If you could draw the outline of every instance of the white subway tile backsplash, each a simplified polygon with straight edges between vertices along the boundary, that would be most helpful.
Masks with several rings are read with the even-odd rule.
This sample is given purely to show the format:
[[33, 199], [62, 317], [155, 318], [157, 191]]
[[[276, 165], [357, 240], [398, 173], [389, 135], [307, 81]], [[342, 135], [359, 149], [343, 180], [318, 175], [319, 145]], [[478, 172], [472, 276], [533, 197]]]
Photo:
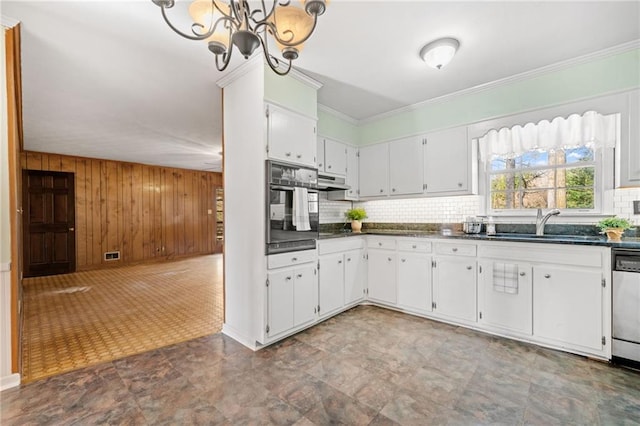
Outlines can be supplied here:
[[[391, 199], [358, 202], [354, 202], [353, 206], [366, 208], [368, 216], [367, 221], [372, 222], [397, 223], [462, 223], [467, 216], [475, 216], [481, 214], [482, 196], [464, 196], [429, 198]], [[640, 215], [633, 215], [633, 200], [640, 200], [640, 188], [615, 189], [613, 196], [615, 216], [627, 218], [636, 225], [640, 226]], [[340, 223], [345, 221], [344, 212], [352, 207], [352, 202], [346, 201], [328, 201], [325, 193], [320, 193], [320, 223]]]

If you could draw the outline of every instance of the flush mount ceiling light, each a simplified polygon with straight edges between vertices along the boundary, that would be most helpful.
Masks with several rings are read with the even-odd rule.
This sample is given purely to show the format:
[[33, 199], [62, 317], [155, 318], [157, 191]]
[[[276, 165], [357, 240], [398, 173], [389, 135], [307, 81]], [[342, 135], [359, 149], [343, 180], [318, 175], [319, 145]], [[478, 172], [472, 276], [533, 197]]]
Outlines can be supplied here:
[[[161, 10], [163, 18], [169, 27], [181, 36], [191, 40], [203, 40], [207, 42], [209, 50], [215, 55], [217, 69], [222, 72], [229, 65], [234, 45], [247, 60], [261, 44], [266, 61], [272, 70], [280, 75], [286, 75], [290, 70], [293, 62], [298, 56], [305, 42], [312, 34], [315, 29], [318, 16], [324, 14], [328, 0], [300, 0], [304, 9], [290, 5], [290, 0], [260, 1], [260, 7], [251, 8], [248, 0], [194, 0], [189, 7], [189, 13], [193, 21], [190, 32], [182, 32], [169, 21], [166, 11], [175, 5], [175, 0], [152, 0]], [[269, 53], [269, 41], [267, 35], [274, 40], [288, 66], [284, 70], [280, 69], [281, 60]]]
[[440, 69], [451, 61], [460, 45], [459, 41], [453, 38], [442, 38], [429, 43], [420, 50], [420, 57], [432, 68]]

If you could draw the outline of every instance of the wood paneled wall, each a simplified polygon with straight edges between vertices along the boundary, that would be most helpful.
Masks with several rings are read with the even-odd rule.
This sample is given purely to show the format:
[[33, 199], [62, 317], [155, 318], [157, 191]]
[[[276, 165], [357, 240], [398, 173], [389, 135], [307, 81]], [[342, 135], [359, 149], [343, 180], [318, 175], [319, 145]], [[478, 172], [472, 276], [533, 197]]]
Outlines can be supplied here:
[[[214, 253], [220, 251], [221, 247], [216, 247], [215, 232], [215, 188], [222, 185], [222, 175], [218, 173], [179, 169], [113, 161], [34, 152], [23, 152], [21, 161], [22, 169], [75, 172], [76, 240], [76, 270], [97, 269], [103, 267], [170, 258], [179, 256]], [[120, 250], [121, 261], [104, 261], [104, 252]]]

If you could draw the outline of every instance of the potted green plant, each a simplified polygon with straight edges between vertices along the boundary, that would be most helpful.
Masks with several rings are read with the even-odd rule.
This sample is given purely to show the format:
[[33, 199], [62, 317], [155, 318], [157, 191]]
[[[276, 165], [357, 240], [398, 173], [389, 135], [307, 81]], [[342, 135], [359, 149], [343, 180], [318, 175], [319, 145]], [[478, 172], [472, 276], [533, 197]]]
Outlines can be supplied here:
[[606, 234], [609, 240], [614, 241], [620, 241], [623, 233], [627, 229], [633, 228], [633, 226], [627, 219], [614, 217], [609, 217], [611, 218], [606, 218], [600, 221], [595, 225], [600, 228], [601, 232]]
[[362, 221], [368, 217], [364, 208], [353, 208], [346, 211], [345, 214], [346, 218], [351, 221], [351, 226], [352, 232], [357, 233], [361, 232], [362, 225]]

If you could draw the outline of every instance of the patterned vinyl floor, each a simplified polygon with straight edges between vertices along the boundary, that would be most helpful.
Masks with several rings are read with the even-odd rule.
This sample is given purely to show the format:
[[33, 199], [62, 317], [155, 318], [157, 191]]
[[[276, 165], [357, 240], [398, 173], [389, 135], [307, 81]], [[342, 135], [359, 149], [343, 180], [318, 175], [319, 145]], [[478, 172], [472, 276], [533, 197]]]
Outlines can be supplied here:
[[223, 321], [223, 270], [222, 255], [212, 255], [167, 262], [26, 279], [23, 283], [24, 319], [22, 342], [22, 380], [27, 382], [212, 334], [221, 330]]

